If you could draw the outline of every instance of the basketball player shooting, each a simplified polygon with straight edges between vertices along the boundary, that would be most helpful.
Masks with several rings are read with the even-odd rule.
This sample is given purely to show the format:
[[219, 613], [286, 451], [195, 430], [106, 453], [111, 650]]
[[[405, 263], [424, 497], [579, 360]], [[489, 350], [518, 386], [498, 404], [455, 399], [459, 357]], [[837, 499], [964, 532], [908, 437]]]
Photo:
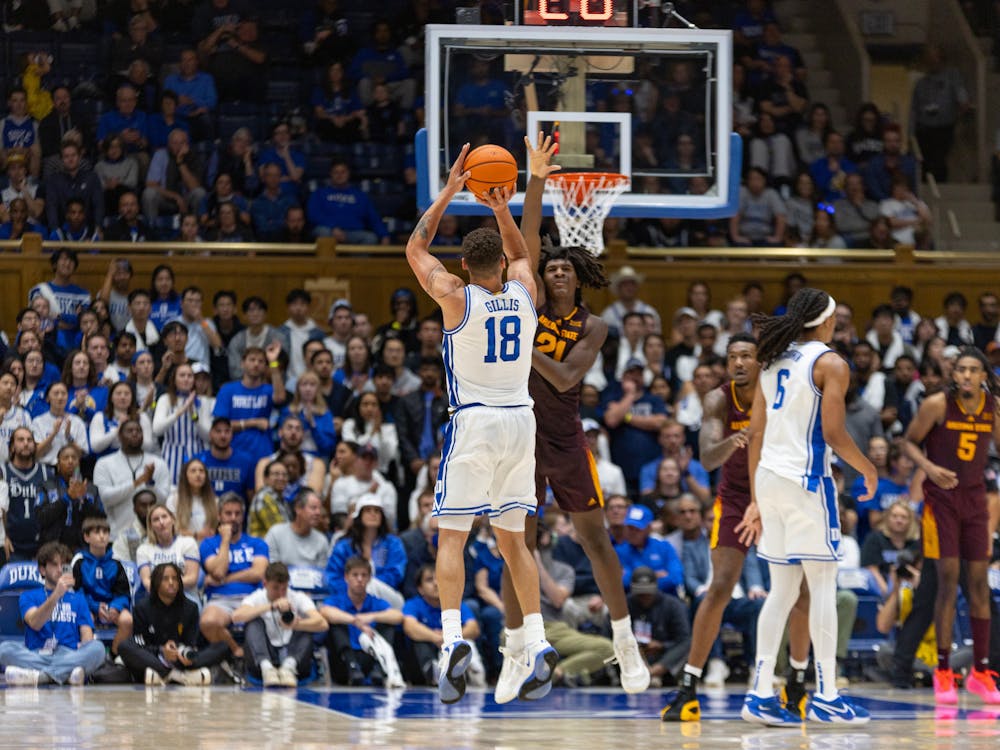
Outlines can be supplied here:
[[[537, 147], [525, 136], [530, 176], [525, 195], [521, 227], [538, 287], [538, 327], [535, 336], [529, 390], [534, 402], [537, 424], [535, 451], [535, 490], [539, 507], [543, 504], [548, 484], [561, 510], [571, 513], [579, 540], [591, 562], [598, 587], [610, 611], [615, 657], [620, 667], [622, 687], [631, 694], [647, 689], [651, 677], [632, 631], [620, 563], [604, 524], [603, 498], [593, 457], [588, 448], [579, 415], [581, 380], [593, 364], [608, 333], [607, 324], [597, 316], [590, 315], [581, 298], [581, 287], [600, 289], [609, 284], [602, 267], [588, 250], [580, 247], [548, 247], [542, 252], [540, 230], [544, 186], [547, 176], [560, 167], [550, 164], [556, 146], [551, 137], [539, 133]], [[520, 658], [525, 638], [521, 612], [506, 569], [503, 590], [506, 622], [504, 660], [497, 686], [498, 701], [511, 695], [516, 688], [510, 678], [511, 668]], [[535, 549], [538, 516], [527, 518], [525, 537], [529, 548]]]
[[524, 618], [524, 649], [509, 669], [517, 686], [515, 696], [525, 700], [536, 700], [548, 694], [558, 655], [546, 641], [540, 608], [539, 577], [534, 558], [524, 542], [525, 517], [535, 510], [534, 471], [535, 420], [528, 388], [533, 338], [537, 322], [535, 311], [536, 284], [527, 249], [507, 204], [514, 193], [506, 186], [482, 192], [475, 198], [494, 212], [500, 232], [478, 228], [463, 239], [461, 265], [469, 273], [469, 283], [450, 273], [428, 250], [448, 203], [465, 185], [471, 174], [463, 168], [470, 144], [465, 144], [450, 171], [446, 186], [418, 222], [406, 246], [406, 257], [422, 288], [442, 307], [444, 336], [443, 352], [451, 415], [436, 486], [433, 513], [439, 522], [436, 576], [441, 596], [443, 646], [439, 665], [439, 699], [452, 704], [464, 696], [472, 646], [462, 638], [460, 608], [465, 582], [464, 549], [475, 515], [488, 514]]
[[759, 541], [758, 556], [771, 563], [771, 589], [759, 616], [755, 680], [742, 708], [742, 717], [749, 722], [773, 726], [801, 726], [801, 718], [787, 711], [772, 690], [775, 661], [784, 626], [806, 576], [810, 593], [809, 626], [816, 667], [816, 689], [806, 712], [810, 720], [834, 723], [864, 724], [870, 719], [868, 712], [836, 693], [836, 587], [840, 537], [837, 497], [831, 470], [831, 448], [864, 477], [866, 490], [860, 501], [872, 497], [878, 484], [877, 471], [853, 441], [845, 429], [845, 396], [849, 382], [849, 367], [842, 357], [827, 346], [834, 332], [836, 303], [828, 293], [805, 287], [793, 295], [783, 316], [753, 316], [760, 329], [757, 356], [761, 369], [751, 414], [748, 454], [752, 500], [737, 531], [744, 545]]

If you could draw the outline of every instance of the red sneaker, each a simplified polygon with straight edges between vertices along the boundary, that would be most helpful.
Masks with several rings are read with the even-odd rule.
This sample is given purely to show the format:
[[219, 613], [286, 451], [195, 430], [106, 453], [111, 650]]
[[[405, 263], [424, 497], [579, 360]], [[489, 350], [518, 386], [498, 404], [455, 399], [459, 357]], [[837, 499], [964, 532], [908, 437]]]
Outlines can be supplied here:
[[970, 673], [966, 681], [966, 687], [968, 691], [977, 695], [988, 705], [1000, 705], [1000, 690], [998, 690], [995, 681], [998, 676], [997, 672], [986, 670], [973, 669]]
[[933, 680], [933, 684], [936, 704], [955, 705], [958, 701], [958, 694], [955, 682], [955, 674], [949, 669], [946, 670], [938, 669], [934, 671]]

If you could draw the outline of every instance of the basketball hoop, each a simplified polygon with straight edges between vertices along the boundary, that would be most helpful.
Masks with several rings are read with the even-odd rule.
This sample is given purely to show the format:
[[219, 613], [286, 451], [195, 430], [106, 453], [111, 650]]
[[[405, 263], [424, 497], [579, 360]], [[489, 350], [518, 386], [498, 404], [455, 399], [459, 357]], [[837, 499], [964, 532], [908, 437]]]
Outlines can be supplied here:
[[604, 172], [557, 172], [548, 176], [546, 190], [553, 204], [555, 220], [560, 234], [560, 244], [564, 246], [583, 246], [596, 256], [604, 251], [603, 234], [603, 224], [615, 199], [629, 187], [631, 181], [623, 174]]

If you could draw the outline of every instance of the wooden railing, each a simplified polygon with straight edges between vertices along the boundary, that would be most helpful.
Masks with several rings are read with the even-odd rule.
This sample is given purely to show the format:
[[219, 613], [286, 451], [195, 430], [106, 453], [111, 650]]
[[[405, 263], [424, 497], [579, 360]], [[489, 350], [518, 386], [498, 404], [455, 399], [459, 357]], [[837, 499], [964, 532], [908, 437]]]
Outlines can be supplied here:
[[[787, 248], [641, 248], [614, 241], [603, 260], [609, 275], [627, 263], [646, 277], [640, 294], [668, 319], [675, 309], [684, 305], [688, 286], [697, 279], [710, 283], [714, 307], [721, 307], [751, 280], [763, 284], [767, 310], [779, 303], [784, 276], [795, 270], [804, 274], [811, 285], [822, 287], [838, 298], [850, 302], [863, 320], [875, 305], [887, 300], [891, 288], [900, 283], [915, 289], [915, 307], [922, 314], [939, 314], [944, 294], [957, 289], [967, 295], [975, 317], [975, 298], [985, 290], [1000, 291], [1000, 253], [919, 251], [903, 246], [891, 250], [834, 250]], [[284, 298], [289, 289], [305, 286], [314, 292], [313, 318], [324, 324], [333, 298], [346, 296], [377, 325], [388, 319], [390, 294], [400, 286], [417, 291], [421, 315], [432, 311], [435, 305], [419, 288], [406, 261], [403, 246], [339, 245], [329, 238], [312, 245], [281, 245], [236, 243], [100, 243], [90, 246], [74, 244], [81, 262], [74, 280], [94, 292], [101, 287], [111, 258], [128, 257], [135, 270], [132, 287], [149, 286], [152, 269], [165, 262], [175, 271], [178, 289], [197, 284], [205, 293], [206, 313], [210, 313], [211, 294], [220, 289], [233, 289], [241, 300], [254, 293], [268, 301], [271, 322], [280, 324], [285, 318]], [[31, 287], [52, 277], [48, 255], [61, 243], [42, 242], [40, 235], [26, 235], [23, 242], [0, 241], [0, 328], [10, 331]], [[586, 299], [592, 308], [600, 310], [613, 299], [609, 291], [587, 290]], [[456, 258], [458, 248], [441, 248], [442, 262], [455, 274], [464, 275]]]

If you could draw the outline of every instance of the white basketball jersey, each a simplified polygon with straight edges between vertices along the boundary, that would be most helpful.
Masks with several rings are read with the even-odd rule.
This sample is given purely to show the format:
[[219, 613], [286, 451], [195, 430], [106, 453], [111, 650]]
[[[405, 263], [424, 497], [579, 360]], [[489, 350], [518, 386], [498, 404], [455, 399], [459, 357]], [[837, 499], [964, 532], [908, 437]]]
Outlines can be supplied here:
[[817, 491], [820, 478], [831, 476], [831, 452], [823, 437], [821, 414], [822, 394], [813, 381], [813, 367], [818, 357], [830, 350], [825, 344], [814, 341], [803, 343], [794, 343], [760, 374], [760, 383], [767, 408], [765, 429], [759, 465], [781, 476], [797, 482], [810, 491]]
[[532, 350], [537, 324], [537, 317], [533, 301], [525, 287], [518, 281], [510, 280], [496, 295], [477, 285], [470, 284], [465, 287], [466, 305], [464, 318], [457, 327], [444, 331], [443, 354], [450, 407], [454, 409], [475, 405], [502, 407], [533, 405], [528, 390], [528, 380], [531, 368]]

